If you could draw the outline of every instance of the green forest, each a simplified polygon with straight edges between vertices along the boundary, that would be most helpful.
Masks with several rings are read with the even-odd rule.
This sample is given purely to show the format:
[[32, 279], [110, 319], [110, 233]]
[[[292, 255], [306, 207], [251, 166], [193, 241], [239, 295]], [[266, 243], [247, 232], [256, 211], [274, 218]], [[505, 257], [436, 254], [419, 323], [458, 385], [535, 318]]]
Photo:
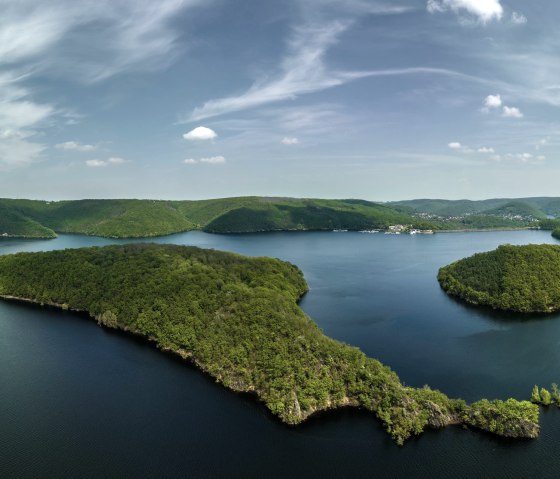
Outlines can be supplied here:
[[270, 258], [251, 258], [229, 253], [175, 245], [135, 244], [0, 256], [0, 296], [86, 312], [102, 325], [139, 335], [155, 343], [158, 348], [175, 353], [192, 362], [225, 386], [235, 391], [255, 393], [272, 413], [288, 424], [297, 424], [319, 411], [345, 406], [359, 407], [371, 411], [381, 420], [385, 428], [399, 444], [428, 428], [438, 428], [453, 424], [468, 425], [507, 437], [535, 437], [539, 434], [538, 406], [527, 401], [482, 401], [469, 405], [426, 386], [420, 389], [404, 386], [394, 372], [376, 360], [368, 357], [358, 349], [326, 337], [317, 326], [298, 306], [298, 301], [308, 288], [302, 272], [293, 264]]
[[476, 214], [495, 215], [507, 214], [525, 216], [533, 216], [539, 219], [549, 216], [557, 217], [560, 216], [560, 198], [552, 197], [533, 197], [531, 198], [501, 198], [482, 200], [455, 200], [433, 199], [421, 199], [398, 201], [388, 203], [388, 205], [395, 207], [403, 207], [407, 208], [411, 211], [453, 217]]
[[519, 312], [552, 312], [560, 309], [560, 246], [543, 244], [519, 246], [503, 245], [490, 252], [480, 253], [453, 263], [440, 269], [438, 275], [438, 279], [442, 288], [449, 294], [456, 296], [472, 304], [485, 305], [498, 309]]
[[[535, 227], [539, 225], [531, 217], [515, 218], [511, 216], [515, 204], [494, 210], [492, 214], [475, 214], [459, 218], [425, 217], [422, 212], [409, 206], [398, 204], [382, 204], [361, 200], [336, 200], [257, 197], [239, 197], [218, 199], [189, 201], [135, 200], [124, 199], [59, 201], [53, 202], [33, 200], [0, 199], [0, 236], [39, 238], [52, 238], [58, 233], [72, 233], [114, 238], [138, 238], [160, 236], [192, 230], [201, 230], [212, 233], [241, 233], [278, 231], [383, 229], [396, 224], [409, 225], [413, 228], [437, 230], [510, 228]], [[534, 210], [525, 208], [521, 211], [528, 214]]]

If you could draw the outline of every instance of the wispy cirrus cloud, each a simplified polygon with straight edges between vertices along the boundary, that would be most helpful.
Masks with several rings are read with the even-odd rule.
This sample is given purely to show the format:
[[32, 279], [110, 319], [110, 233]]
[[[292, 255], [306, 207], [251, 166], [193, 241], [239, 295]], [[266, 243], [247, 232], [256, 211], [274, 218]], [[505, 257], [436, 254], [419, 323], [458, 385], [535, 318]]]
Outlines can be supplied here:
[[[0, 164], [13, 166], [29, 164], [41, 156], [46, 147], [32, 140], [33, 135], [49, 121], [60, 117], [65, 124], [69, 123], [65, 108], [36, 100], [32, 80], [46, 77], [61, 77], [88, 84], [102, 81], [125, 71], [151, 70], [160, 69], [172, 61], [179, 50], [178, 39], [181, 32], [171, 26], [171, 22], [180, 13], [189, 8], [208, 3], [201, 0], [163, 0], [156, 2], [145, 0], [109, 0], [87, 1], [55, 0], [44, 2], [37, 0], [0, 0], [0, 67], [0, 131], [11, 131], [10, 138], [5, 135], [0, 136]], [[91, 145], [73, 145], [69, 142], [64, 148], [79, 151], [92, 151]]]
[[211, 100], [194, 109], [187, 121], [195, 121], [257, 107], [271, 103], [298, 98], [298, 96], [331, 88], [362, 78], [375, 77], [418, 75], [442, 75], [475, 82], [492, 84], [494, 82], [444, 68], [415, 67], [358, 71], [339, 71], [329, 69], [324, 60], [329, 48], [337, 43], [339, 38], [349, 27], [351, 23], [338, 21], [317, 25], [309, 25], [295, 29], [289, 43], [288, 53], [282, 62], [281, 71], [277, 77], [256, 82], [245, 92], [238, 95]]
[[229, 96], [208, 100], [180, 122], [196, 121], [221, 115], [253, 108], [271, 103], [294, 99], [300, 96], [339, 86], [365, 77], [425, 74], [437, 74], [461, 76], [460, 73], [438, 68], [420, 67], [358, 71], [343, 71], [332, 68], [328, 63], [327, 58], [329, 51], [355, 23], [357, 18], [364, 15], [397, 15], [415, 11], [413, 7], [358, 0], [314, 0], [302, 4], [303, 20], [292, 28], [286, 44], [286, 52], [281, 60], [279, 69], [256, 81], [244, 92]]
[[77, 76], [88, 83], [105, 79], [130, 69], [153, 69], [167, 63], [177, 49], [180, 32], [170, 26], [171, 21], [183, 10], [203, 4], [202, 0], [161, 0], [157, 2], [146, 0], [99, 0], [95, 2], [86, 1], [54, 0], [45, 3], [35, 0], [21, 0], [17, 2], [1, 0], [2, 14], [0, 18], [0, 57], [4, 63], [14, 64], [30, 61], [35, 69], [54, 73], [54, 69], [61, 69], [64, 75]]

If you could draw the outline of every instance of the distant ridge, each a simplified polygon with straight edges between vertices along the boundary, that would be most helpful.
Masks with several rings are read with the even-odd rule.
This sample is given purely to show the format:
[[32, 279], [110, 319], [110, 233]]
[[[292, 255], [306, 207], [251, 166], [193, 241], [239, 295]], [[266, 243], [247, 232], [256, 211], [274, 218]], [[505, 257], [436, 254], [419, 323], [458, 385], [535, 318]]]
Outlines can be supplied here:
[[375, 228], [384, 228], [392, 224], [413, 224], [417, 227], [436, 227], [422, 220], [388, 206], [360, 200], [332, 200], [258, 197], [240, 197], [193, 201], [131, 200], [124, 199], [106, 200], [79, 200], [52, 202], [33, 200], [0, 199], [0, 235], [36, 238], [53, 238], [56, 233], [73, 233], [116, 238], [132, 238], [160, 236], [197, 229], [215, 233], [233, 233], [300, 230], [325, 230], [340, 229], [357, 230]]
[[[125, 199], [88, 199], [50, 202], [37, 200], [13, 199], [0, 199], [0, 237], [53, 238], [58, 233], [71, 233], [116, 238], [142, 238], [167, 235], [192, 230], [200, 230], [213, 233], [247, 233], [254, 232], [324, 230], [347, 230], [354, 231], [386, 228], [391, 225], [408, 225], [414, 228], [437, 230], [466, 230], [539, 227], [539, 221], [560, 215], [560, 198], [497, 199], [477, 201], [424, 199], [385, 203], [378, 203], [357, 199], [323, 199], [249, 196], [206, 200], [180, 201]], [[553, 223], [549, 229], [559, 226]]]

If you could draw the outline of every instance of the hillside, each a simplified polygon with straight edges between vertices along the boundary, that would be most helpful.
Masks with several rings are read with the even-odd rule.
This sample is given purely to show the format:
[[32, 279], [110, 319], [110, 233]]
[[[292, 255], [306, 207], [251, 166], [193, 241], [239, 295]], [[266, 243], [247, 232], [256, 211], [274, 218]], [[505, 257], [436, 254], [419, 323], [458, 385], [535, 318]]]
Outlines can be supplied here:
[[551, 312], [560, 310], [560, 246], [550, 245], [534, 245], [518, 246], [504, 245], [491, 252], [477, 254], [439, 269], [438, 279], [442, 287], [447, 293], [458, 297], [472, 304], [486, 305], [498, 309], [520, 312]]
[[191, 229], [195, 226], [189, 220], [179, 213], [171, 203], [163, 201], [143, 200], [86, 200], [51, 202], [24, 200], [5, 200], [0, 200], [0, 204], [10, 211], [14, 211], [57, 232], [64, 233], [76, 233], [99, 236], [121, 238], [147, 237], [171, 234]]
[[456, 217], [475, 214], [494, 215], [507, 215], [527, 217], [544, 218], [548, 216], [560, 216], [560, 198], [540, 197], [533, 198], [520, 198], [516, 199], [506, 198], [501, 198], [473, 201], [475, 200], [457, 200], [425, 199], [407, 200], [386, 203], [392, 207], [406, 207], [418, 213], [422, 213], [447, 217]]
[[54, 231], [42, 225], [36, 221], [24, 215], [17, 211], [0, 204], [0, 237], [17, 237], [41, 239], [53, 238], [57, 236]]
[[487, 215], [492, 215], [512, 218], [516, 217], [525, 218], [530, 218], [545, 219], [547, 215], [542, 211], [528, 202], [518, 201], [512, 201], [500, 206], [483, 211]]
[[214, 233], [233, 233], [346, 229], [351, 230], [381, 229], [398, 224], [410, 225], [419, 229], [446, 230], [476, 230], [538, 227], [541, 220], [546, 228], [554, 229], [545, 217], [560, 208], [560, 200], [555, 198], [501, 199], [479, 201], [415, 200], [382, 204], [356, 199], [335, 200], [270, 197], [238, 197], [192, 201], [126, 200], [84, 200], [52, 202], [28, 200], [0, 199], [0, 213], [4, 220], [4, 231], [0, 229], [0, 235], [6, 233], [11, 236], [52, 237], [53, 232], [82, 234], [118, 238], [134, 238], [166, 235], [196, 229]]
[[297, 424], [319, 411], [345, 406], [359, 407], [373, 412], [399, 444], [428, 428], [463, 423], [507, 437], [536, 437], [539, 432], [537, 406], [525, 401], [481, 401], [470, 405], [428, 388], [416, 389], [404, 386], [394, 372], [374, 359], [368, 358], [359, 350], [326, 337], [298, 306], [297, 301], [308, 289], [300, 269], [291, 264], [270, 258], [249, 258], [229, 253], [174, 245], [128, 245], [0, 256], [0, 296], [86, 312], [102, 325], [139, 335], [155, 343], [157, 347], [188, 359], [225, 386], [235, 391], [255, 393], [272, 413], [288, 424]]
[[[216, 233], [228, 233], [251, 232], [283, 230], [328, 230], [339, 229], [358, 230], [378, 228], [384, 228], [392, 224], [414, 224], [421, 227], [423, 222], [410, 216], [383, 205], [357, 200], [284, 199], [278, 198], [256, 198], [253, 202], [227, 211], [213, 219], [204, 226], [205, 231]], [[429, 227], [436, 228], [432, 223]]]
[[[2, 199], [0, 205], [5, 211], [50, 230], [62, 233], [74, 233], [119, 238], [129, 238], [159, 236], [195, 229], [216, 233], [233, 233], [290, 230], [321, 230], [344, 229], [354, 230], [386, 227], [392, 224], [413, 224], [419, 227], [437, 228], [431, 223], [423, 221], [384, 205], [357, 200], [330, 200], [253, 197], [242, 197], [195, 201], [115, 200], [86, 200], [54, 202]], [[14, 236], [18, 231], [25, 237], [25, 230], [12, 229]]]

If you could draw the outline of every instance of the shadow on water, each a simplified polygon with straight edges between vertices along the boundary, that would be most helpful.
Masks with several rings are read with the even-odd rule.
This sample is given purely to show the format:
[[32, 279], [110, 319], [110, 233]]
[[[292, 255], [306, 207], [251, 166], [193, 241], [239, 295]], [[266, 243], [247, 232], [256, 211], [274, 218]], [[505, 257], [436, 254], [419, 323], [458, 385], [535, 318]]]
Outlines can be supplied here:
[[508, 323], [524, 323], [545, 321], [556, 320], [560, 318], [560, 313], [556, 312], [552, 313], [539, 312], [527, 313], [511, 311], [506, 311], [494, 308], [487, 305], [477, 305], [467, 302], [456, 296], [447, 294], [442, 288], [441, 293], [446, 296], [448, 301], [457, 306], [464, 311], [475, 315], [480, 318], [503, 324]]

